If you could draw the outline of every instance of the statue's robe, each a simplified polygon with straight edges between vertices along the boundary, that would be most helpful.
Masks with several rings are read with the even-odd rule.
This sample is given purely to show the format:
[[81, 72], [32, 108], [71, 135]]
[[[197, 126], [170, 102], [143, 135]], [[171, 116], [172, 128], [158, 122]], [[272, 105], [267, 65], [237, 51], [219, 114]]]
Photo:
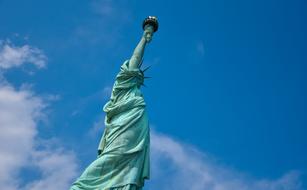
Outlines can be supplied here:
[[138, 190], [142, 189], [145, 179], [149, 179], [149, 148], [150, 138], [148, 118], [145, 109], [145, 102], [141, 92], [140, 88], [144, 81], [144, 73], [139, 69], [135, 69], [129, 68], [129, 61], [126, 61], [122, 66], [114, 84], [110, 101], [108, 101], [104, 107], [104, 111], [106, 112], [104, 133], [99, 144], [98, 152], [99, 152], [98, 158], [88, 166], [84, 172], [73, 185], [70, 190]]

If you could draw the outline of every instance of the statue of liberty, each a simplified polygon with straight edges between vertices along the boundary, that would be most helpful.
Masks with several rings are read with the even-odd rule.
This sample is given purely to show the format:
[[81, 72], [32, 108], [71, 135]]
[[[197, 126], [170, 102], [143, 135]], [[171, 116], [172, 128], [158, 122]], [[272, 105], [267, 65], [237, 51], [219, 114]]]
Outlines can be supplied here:
[[141, 190], [144, 185], [145, 179], [149, 179], [149, 160], [150, 136], [148, 118], [145, 109], [146, 105], [140, 89], [144, 82], [144, 71], [140, 69], [146, 44], [150, 42], [154, 33], [158, 28], [158, 23], [156, 17], [149, 17], [144, 20], [143, 25], [144, 33], [131, 58], [123, 63], [117, 76], [112, 91], [111, 98], [105, 105], [103, 109], [106, 114], [105, 121], [105, 129], [98, 148], [98, 158], [90, 164], [76, 181], [75, 181], [69, 190]]

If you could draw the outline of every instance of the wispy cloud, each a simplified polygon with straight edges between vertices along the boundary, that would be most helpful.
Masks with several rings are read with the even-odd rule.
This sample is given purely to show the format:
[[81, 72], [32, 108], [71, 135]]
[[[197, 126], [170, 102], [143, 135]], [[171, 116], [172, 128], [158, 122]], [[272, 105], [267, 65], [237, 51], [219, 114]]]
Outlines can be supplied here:
[[205, 54], [205, 46], [203, 41], [199, 41], [196, 46], [196, 49], [198, 53], [200, 56], [204, 56]]
[[131, 11], [129, 8], [129, 4], [133, 3], [132, 2], [127, 0], [120, 0], [116, 1], [110, 0], [96, 0], [91, 2], [91, 7], [93, 11], [93, 12], [101, 16], [111, 20], [120, 19], [117, 21], [122, 22], [131, 21], [132, 12]]
[[118, 14], [114, 11], [116, 10], [114, 4], [112, 0], [103, 0], [97, 1], [97, 0], [92, 2], [91, 6], [94, 12], [102, 16], [111, 16], [115, 14]]
[[185, 190], [187, 189], [192, 190], [271, 190], [302, 190], [299, 172], [295, 171], [290, 171], [284, 175], [277, 179], [256, 179], [248, 176], [241, 172], [233, 170], [215, 162], [204, 153], [191, 146], [178, 141], [168, 136], [153, 132], [152, 131], [151, 136], [152, 168], [153, 175], [151, 180], [148, 184], [149, 189], [170, 190], [168, 189]]
[[40, 68], [44, 67], [46, 64], [47, 58], [43, 52], [39, 49], [35, 47], [33, 47], [29, 45], [24, 45], [19, 47], [14, 45], [8, 41], [0, 41], [0, 69], [9, 69], [13, 67], [18, 67], [24, 64], [28, 63], [33, 64]]
[[64, 190], [69, 189], [71, 182], [72, 178], [76, 177], [76, 173], [77, 169], [76, 160], [74, 153], [63, 149], [64, 148], [53, 148], [51, 149], [46, 149], [38, 151], [34, 151], [32, 157], [33, 155], [33, 166], [37, 168], [41, 173], [41, 178], [38, 179], [31, 182], [26, 185], [25, 190], [42, 190], [40, 189], [49, 190], [53, 190], [57, 189], [60, 190]]
[[[30, 87], [23, 87], [19, 89], [10, 84], [2, 75], [0, 82], [0, 169], [0, 189], [12, 190], [23, 189], [27, 190], [46, 189], [68, 189], [71, 181], [75, 176], [77, 172], [77, 167], [74, 154], [68, 151], [64, 151], [64, 147], [60, 146], [49, 148], [42, 146], [38, 147], [40, 143], [37, 141], [38, 135], [38, 127], [40, 123], [45, 117], [45, 111], [48, 104], [48, 99], [45, 99], [33, 92]], [[39, 49], [26, 45], [18, 47], [10, 43], [2, 44], [0, 54], [0, 69], [7, 69], [20, 66], [26, 63], [35, 65], [40, 68], [46, 65], [46, 58]], [[21, 170], [28, 167], [37, 169], [40, 176], [32, 182], [27, 182], [21, 186], [23, 179], [19, 178]], [[46, 140], [44, 144], [53, 142]]]
[[97, 121], [95, 121], [91, 129], [89, 130], [88, 135], [91, 137], [97, 137], [98, 134], [102, 135], [101, 134], [102, 132], [105, 127], [104, 120], [105, 119], [101, 116]]
[[95, 0], [90, 2], [89, 6], [92, 13], [91, 17], [87, 19], [83, 19], [75, 28], [69, 41], [76, 45], [80, 44], [85, 45], [96, 45], [103, 44], [108, 48], [121, 45], [120, 41], [125, 35], [125, 28], [126, 24], [132, 21], [133, 17], [132, 10], [129, 9], [129, 5], [130, 1], [124, 0], [115, 1], [109, 0]]
[[[95, 120], [93, 125], [90, 129], [88, 133], [88, 136], [92, 138], [97, 136], [98, 134], [102, 135], [101, 134], [105, 126], [104, 122], [104, 118], [102, 114], [99, 114], [99, 117]], [[99, 99], [103, 99], [106, 100], [111, 96], [112, 90], [111, 86], [105, 86], [102, 90], [96, 93], [92, 96], [89, 97], [99, 97]]]
[[[91, 104], [93, 104], [93, 102], [98, 102], [96, 101], [102, 102], [107, 100], [111, 95], [112, 89], [110, 86], [106, 86], [101, 90], [99, 90], [92, 94], [84, 97], [82, 97], [78, 100], [76, 108], [72, 111], [71, 116], [76, 116], [81, 113], [82, 113], [82, 110], [85, 110], [85, 107]], [[101, 106], [103, 106], [102, 104]]]

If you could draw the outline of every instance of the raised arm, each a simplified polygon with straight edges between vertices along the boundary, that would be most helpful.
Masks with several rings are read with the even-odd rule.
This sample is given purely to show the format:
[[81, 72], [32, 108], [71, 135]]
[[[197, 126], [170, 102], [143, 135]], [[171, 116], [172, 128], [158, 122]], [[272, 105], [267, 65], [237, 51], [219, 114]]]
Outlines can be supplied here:
[[147, 43], [148, 43], [151, 41], [152, 37], [154, 31], [153, 26], [149, 25], [146, 25], [144, 29], [144, 32], [140, 41], [135, 49], [131, 58], [130, 57], [129, 66], [130, 68], [135, 69], [139, 68], [141, 65], [144, 53], [145, 48]]

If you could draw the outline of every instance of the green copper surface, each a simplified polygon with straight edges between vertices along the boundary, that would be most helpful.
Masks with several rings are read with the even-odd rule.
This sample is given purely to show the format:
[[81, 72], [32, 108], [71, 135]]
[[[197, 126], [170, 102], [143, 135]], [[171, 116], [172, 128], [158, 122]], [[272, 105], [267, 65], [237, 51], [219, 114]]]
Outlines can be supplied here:
[[69, 190], [141, 190], [144, 184], [144, 180], [149, 178], [149, 156], [150, 138], [148, 118], [145, 110], [146, 105], [142, 94], [140, 88], [144, 81], [144, 74], [140, 69], [146, 44], [151, 41], [153, 33], [153, 27], [149, 25], [145, 27], [144, 33], [131, 58], [123, 63], [117, 76], [112, 90], [112, 94], [110, 100], [106, 104], [103, 109], [106, 114], [105, 121], [105, 129], [98, 148], [98, 158], [90, 164], [81, 175], [73, 184]]

